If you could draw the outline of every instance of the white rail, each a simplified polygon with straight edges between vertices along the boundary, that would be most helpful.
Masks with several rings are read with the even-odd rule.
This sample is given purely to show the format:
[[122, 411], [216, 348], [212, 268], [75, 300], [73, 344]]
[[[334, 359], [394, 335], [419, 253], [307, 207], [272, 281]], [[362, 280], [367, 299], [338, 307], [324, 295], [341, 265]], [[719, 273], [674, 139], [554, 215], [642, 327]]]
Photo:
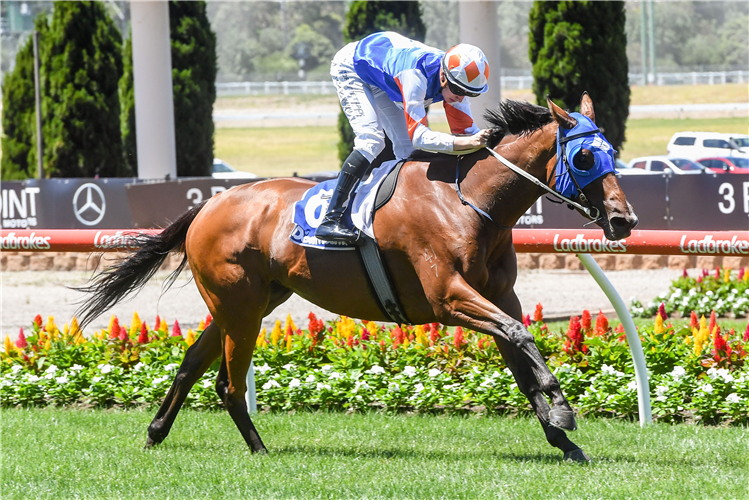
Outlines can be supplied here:
[[[335, 89], [331, 81], [267, 81], [263, 82], [250, 82], [216, 83], [217, 96], [272, 95], [311, 94], [323, 95], [328, 94], [335, 94]], [[749, 71], [723, 71], [721, 72], [693, 72], [659, 73], [655, 78], [655, 85], [719, 85], [731, 83], [749, 83]], [[533, 78], [530, 74], [521, 76], [501, 76], [501, 89], [531, 89], [533, 84]], [[630, 85], [640, 85], [643, 80], [642, 74], [630, 73], [629, 78]]]

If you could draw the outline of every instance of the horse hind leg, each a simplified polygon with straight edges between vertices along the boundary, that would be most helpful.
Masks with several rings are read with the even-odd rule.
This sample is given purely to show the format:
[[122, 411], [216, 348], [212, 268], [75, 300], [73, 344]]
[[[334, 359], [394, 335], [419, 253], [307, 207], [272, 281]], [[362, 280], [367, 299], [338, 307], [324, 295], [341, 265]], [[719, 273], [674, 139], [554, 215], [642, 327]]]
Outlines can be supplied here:
[[[157, 413], [149, 426], [146, 448], [149, 448], [160, 443], [167, 437], [174, 422], [191, 388], [203, 375], [213, 362], [221, 356], [221, 333], [216, 323], [211, 323], [187, 351], [171, 387]], [[264, 318], [292, 295], [291, 291], [272, 282], [271, 287], [271, 297], [263, 315]]]
[[253, 319], [245, 316], [241, 321], [234, 319], [227, 325], [222, 328], [222, 338], [223, 356], [216, 383], [216, 390], [232, 419], [252, 452], [266, 453], [267, 451], [250, 417], [245, 399], [246, 385], [246, 377], [250, 364], [261, 321], [261, 315], [257, 314]]
[[212, 364], [221, 355], [221, 340], [220, 331], [216, 323], [211, 323], [203, 332], [194, 344], [188, 348], [177, 374], [165, 398], [156, 415], [148, 428], [148, 433], [146, 449], [162, 442], [167, 436], [179, 411], [192, 387]]

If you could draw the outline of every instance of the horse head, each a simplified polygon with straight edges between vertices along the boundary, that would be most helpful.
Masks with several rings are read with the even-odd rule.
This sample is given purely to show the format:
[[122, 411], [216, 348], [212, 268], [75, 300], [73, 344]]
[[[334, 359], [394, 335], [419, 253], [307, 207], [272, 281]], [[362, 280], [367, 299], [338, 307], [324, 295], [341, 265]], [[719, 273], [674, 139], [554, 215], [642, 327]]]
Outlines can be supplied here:
[[553, 118], [558, 123], [557, 140], [557, 152], [554, 165], [556, 190], [587, 207], [592, 214], [594, 222], [602, 228], [607, 238], [611, 240], [619, 240], [630, 235], [638, 220], [615, 176], [615, 151], [595, 124], [595, 114], [592, 100], [588, 94], [584, 93], [581, 100], [580, 113], [568, 113], [555, 104], [547, 97], [547, 102]]

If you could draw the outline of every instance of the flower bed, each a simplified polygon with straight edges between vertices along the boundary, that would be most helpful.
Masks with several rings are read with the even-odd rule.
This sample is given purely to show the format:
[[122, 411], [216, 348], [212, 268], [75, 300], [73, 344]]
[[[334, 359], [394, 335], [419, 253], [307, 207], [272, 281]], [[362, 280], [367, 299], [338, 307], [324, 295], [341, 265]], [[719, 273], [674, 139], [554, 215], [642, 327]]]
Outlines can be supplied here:
[[[278, 320], [271, 332], [261, 331], [254, 357], [259, 406], [269, 410], [328, 410], [361, 411], [369, 409], [429, 412], [527, 412], [531, 411], [490, 337], [460, 328], [449, 329], [441, 324], [386, 328], [374, 322], [357, 322], [345, 317], [325, 324], [310, 314], [307, 329], [298, 328], [289, 316], [283, 326]], [[14, 344], [7, 336], [0, 362], [0, 403], [4, 406], [84, 405], [101, 406], [159, 405], [170, 386], [184, 353], [211, 320], [209, 316], [197, 330], [183, 335], [176, 320], [171, 331], [160, 317], [152, 329], [135, 314], [128, 329], [113, 317], [108, 328], [86, 339], [75, 323], [60, 330], [51, 317], [45, 326], [37, 315], [28, 337], [22, 333]], [[749, 368], [745, 362], [749, 332], [723, 331], [712, 314], [709, 321], [692, 314], [692, 325], [679, 328], [664, 324], [665, 314], [662, 310], [651, 326], [641, 327], [640, 334], [649, 369], [654, 418], [664, 421], [699, 421], [709, 423], [749, 423]], [[633, 365], [621, 326], [613, 331], [604, 315], [599, 314], [594, 324], [588, 311], [572, 319], [566, 332], [549, 332], [539, 304], [533, 317], [524, 320], [573, 406], [583, 414], [636, 419], [637, 399]], [[185, 405], [198, 408], [217, 408], [222, 406], [213, 389], [218, 367], [216, 362], [191, 390]]]
[[677, 312], [683, 317], [689, 317], [691, 312], [708, 315], [713, 311], [719, 316], [733, 315], [735, 317], [744, 317], [749, 310], [749, 270], [743, 267], [733, 274], [730, 269], [717, 267], [712, 275], [704, 268], [696, 278], [690, 277], [685, 269], [682, 277], [672, 282], [668, 292], [658, 296], [645, 307], [639, 300], [633, 300], [630, 307], [630, 311], [634, 316], [651, 317], [655, 315], [661, 302], [665, 305], [666, 312], [670, 314]]

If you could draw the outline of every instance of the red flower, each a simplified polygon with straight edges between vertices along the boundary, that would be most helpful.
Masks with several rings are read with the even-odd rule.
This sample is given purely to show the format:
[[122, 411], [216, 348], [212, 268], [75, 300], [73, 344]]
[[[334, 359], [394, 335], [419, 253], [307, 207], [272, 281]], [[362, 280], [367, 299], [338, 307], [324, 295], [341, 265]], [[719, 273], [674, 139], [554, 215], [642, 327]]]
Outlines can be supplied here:
[[595, 334], [598, 336], [603, 336], [607, 334], [609, 327], [608, 321], [606, 316], [599, 310], [596, 320], [595, 329]]
[[738, 279], [739, 281], [743, 280], [745, 273], [746, 272], [744, 267], [742, 267], [739, 271], [738, 275]]
[[180, 326], [178, 322], [178, 320], [175, 320], [172, 331], [172, 337], [182, 337], [182, 334]]
[[745, 342], [749, 342], [749, 323], [748, 323], [745, 331], [743, 337], [743, 341]]
[[702, 277], [705, 277], [709, 275], [708, 269], [704, 268], [702, 270]]
[[715, 329], [717, 325], [716, 318], [716, 314], [714, 310], [711, 312], [710, 319], [708, 329], [708, 333], [712, 333], [714, 329]]
[[702, 276], [698, 276], [697, 280], [696, 278], [696, 283], [698, 284], [702, 283], [703, 279], [703, 277]]
[[563, 348], [566, 353], [570, 355], [583, 351], [583, 343], [582, 326], [579, 318], [577, 316], [570, 318], [565, 345]]
[[23, 330], [23, 328], [20, 328], [19, 335], [17, 340], [15, 344], [18, 348], [23, 349], [27, 347], [28, 346], [28, 342], [26, 340]]
[[399, 325], [396, 325], [394, 329], [393, 329], [391, 333], [391, 337], [393, 340], [393, 347], [395, 348], [404, 343], [406, 337], [405, 334]]
[[465, 342], [463, 329], [459, 326], [455, 329], [454, 337], [454, 341], [453, 342], [456, 349], [460, 350], [462, 346]]
[[160, 326], [161, 322], [161, 319], [159, 315], [157, 315], [155, 321], [154, 326], [155, 324], [155, 329], [158, 330]]
[[530, 315], [527, 315], [523, 316], [523, 324], [525, 328], [528, 328], [531, 324], [531, 320]]
[[683, 271], [683, 276], [684, 278], [688, 277], [688, 273], [686, 268], [684, 268]]
[[369, 331], [365, 328], [363, 328], [361, 333], [361, 337], [362, 341], [366, 341], [370, 340], [370, 336]]
[[127, 330], [123, 328], [120, 328], [119, 336], [118, 337], [120, 341], [126, 341], [129, 339]]
[[119, 338], [121, 329], [119, 325], [119, 321], [117, 317], [115, 317], [112, 323], [112, 327], [111, 330], [109, 334], [109, 339], [115, 339]]
[[347, 344], [349, 348], [353, 348], [354, 344], [354, 337], [355, 336], [351, 335], [347, 338]]
[[588, 336], [592, 330], [592, 318], [590, 313], [588, 310], [584, 310], [582, 314], [581, 321], [581, 332], [584, 336]]
[[690, 325], [690, 329], [695, 328], [699, 328], [699, 321], [697, 315], [694, 310], [691, 312]]
[[140, 334], [139, 335], [136, 341], [140, 344], [145, 344], [149, 342], [148, 329], [146, 323], [144, 322], [141, 326]]
[[665, 308], [665, 304], [662, 302], [659, 307], [658, 310], [658, 314], [664, 322], [667, 318], [667, 314]]
[[43, 321], [41, 315], [39, 314], [37, 314], [34, 319], [33, 322], [39, 330], [40, 328], [41, 330]]
[[212, 323], [213, 319], [212, 315], [209, 313], [208, 313], [205, 319], [204, 324], [206, 328]]
[[716, 266], [715, 271], [715, 278], [716, 280], [720, 280], [721, 276], [720, 270], [720, 266]]
[[543, 322], [543, 308], [540, 302], [536, 306], [533, 317], [533, 321], [536, 322]]
[[[430, 341], [433, 343], [437, 342], [441, 337], [440, 333], [438, 329], [438, 323], [432, 323], [429, 325], [430, 331]], [[748, 332], [749, 330], [749, 324], [748, 326]]]

